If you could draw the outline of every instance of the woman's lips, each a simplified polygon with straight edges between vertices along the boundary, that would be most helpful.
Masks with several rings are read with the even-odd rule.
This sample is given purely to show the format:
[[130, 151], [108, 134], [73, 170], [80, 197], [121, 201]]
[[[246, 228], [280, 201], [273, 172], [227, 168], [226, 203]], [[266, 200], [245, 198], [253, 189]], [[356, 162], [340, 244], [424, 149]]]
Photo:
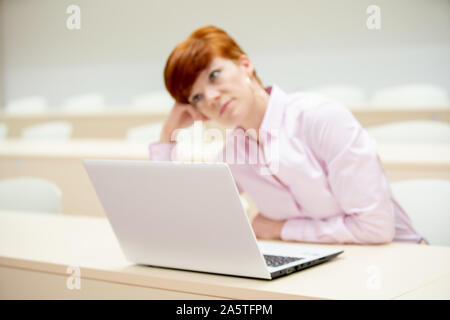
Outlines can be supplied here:
[[231, 103], [232, 99], [230, 99], [226, 104], [222, 106], [220, 110], [219, 115], [222, 115], [225, 111], [230, 103]]

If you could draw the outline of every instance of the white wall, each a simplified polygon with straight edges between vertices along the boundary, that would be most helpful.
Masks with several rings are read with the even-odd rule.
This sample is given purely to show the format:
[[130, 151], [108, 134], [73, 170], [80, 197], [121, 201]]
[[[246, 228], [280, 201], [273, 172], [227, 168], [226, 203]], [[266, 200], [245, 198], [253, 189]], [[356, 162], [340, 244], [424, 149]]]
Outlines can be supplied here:
[[[443, 86], [450, 91], [450, 0], [348, 0], [336, 1], [314, 0], [309, 1], [293, 0], [229, 0], [225, 1], [205, 0], [154, 0], [150, 1], [138, 0], [1, 0], [0, 20], [2, 32], [0, 51], [0, 71], [3, 70], [2, 92], [5, 102], [23, 96], [41, 94], [47, 97], [52, 106], [58, 106], [64, 97], [79, 93], [97, 91], [103, 93], [109, 105], [126, 105], [134, 95], [147, 91], [164, 88], [162, 73], [166, 59], [175, 45], [189, 35], [195, 28], [207, 24], [213, 24], [223, 28], [231, 34], [252, 59], [264, 84], [276, 83], [287, 91], [334, 83], [358, 84], [369, 93], [381, 87], [406, 83], [428, 82]], [[66, 25], [66, 9], [71, 3], [81, 6], [81, 30], [67, 30]], [[366, 26], [366, 9], [371, 3], [381, 7], [381, 31], [368, 30]]]

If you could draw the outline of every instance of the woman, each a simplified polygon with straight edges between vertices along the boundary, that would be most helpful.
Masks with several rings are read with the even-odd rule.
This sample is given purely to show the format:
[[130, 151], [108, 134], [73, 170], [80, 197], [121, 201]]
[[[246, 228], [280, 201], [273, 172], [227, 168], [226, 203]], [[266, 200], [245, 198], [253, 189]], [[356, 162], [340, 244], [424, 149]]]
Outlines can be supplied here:
[[[254, 201], [260, 211], [251, 224], [258, 238], [306, 242], [376, 244], [394, 241], [421, 242], [422, 239], [412, 226], [410, 219], [394, 199], [378, 156], [375, 143], [348, 110], [336, 102], [311, 94], [299, 92], [288, 95], [275, 85], [265, 89], [257, 76], [253, 64], [233, 39], [221, 29], [211, 26], [205, 26], [195, 31], [175, 48], [168, 58], [164, 73], [166, 87], [176, 102], [163, 126], [160, 142], [149, 145], [150, 160], [169, 160], [176, 144], [172, 135], [176, 130], [190, 126], [196, 120], [213, 120], [225, 126], [236, 128], [227, 139], [224, 150], [240, 146], [237, 157], [248, 159], [250, 150], [262, 150], [263, 164], [229, 162], [230, 168], [240, 192], [246, 192]], [[272, 154], [273, 146], [277, 146], [278, 153]]]

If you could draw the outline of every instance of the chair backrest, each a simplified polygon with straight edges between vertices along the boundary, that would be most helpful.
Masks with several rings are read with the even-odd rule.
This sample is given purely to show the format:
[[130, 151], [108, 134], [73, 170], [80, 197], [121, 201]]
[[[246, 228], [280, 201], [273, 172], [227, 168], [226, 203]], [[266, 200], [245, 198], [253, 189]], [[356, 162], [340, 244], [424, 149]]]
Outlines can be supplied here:
[[31, 96], [13, 100], [6, 104], [5, 111], [11, 114], [23, 114], [42, 113], [48, 111], [48, 107], [47, 102], [45, 98], [40, 96]]
[[136, 110], [160, 112], [170, 112], [170, 111], [174, 104], [174, 99], [165, 91], [155, 91], [135, 96], [132, 102], [132, 109]]
[[418, 107], [422, 108], [431, 107], [446, 107], [450, 106], [449, 98], [446, 90], [438, 86], [427, 84], [413, 84], [411, 85], [407, 85], [385, 88], [375, 92], [370, 102], [371, 107], [379, 107], [412, 108]]
[[365, 93], [362, 89], [355, 86], [349, 85], [329, 85], [331, 86], [326, 86], [314, 88], [307, 90], [321, 95], [330, 99], [335, 100], [345, 105], [349, 108], [358, 107], [364, 107], [368, 105], [368, 100]]
[[397, 143], [408, 144], [441, 143], [450, 143], [450, 124], [445, 122], [433, 121], [428, 121], [410, 121], [398, 122], [370, 127], [366, 128], [369, 134], [379, 143]]
[[0, 208], [4, 210], [27, 211], [57, 213], [61, 213], [61, 202], [62, 194], [60, 189], [53, 183], [43, 179], [31, 177], [19, 177], [0, 180]]
[[146, 142], [151, 143], [159, 141], [160, 136], [163, 125], [163, 123], [156, 123], [128, 129], [126, 135], [127, 140], [130, 141]]
[[21, 138], [27, 140], [42, 140], [61, 141], [70, 140], [72, 133], [72, 123], [65, 121], [54, 121], [52, 122], [48, 122], [27, 127], [23, 130], [21, 134]]
[[405, 210], [412, 220], [414, 228], [433, 245], [441, 245], [450, 246], [450, 181], [446, 180], [408, 180], [391, 183], [391, 187], [395, 198]]
[[97, 112], [106, 110], [105, 100], [102, 94], [96, 93], [89, 93], [87, 94], [83, 94], [69, 97], [64, 100], [61, 106], [62, 110], [70, 112]]
[[6, 139], [8, 130], [8, 126], [6, 124], [2, 123], [0, 123], [0, 140]]

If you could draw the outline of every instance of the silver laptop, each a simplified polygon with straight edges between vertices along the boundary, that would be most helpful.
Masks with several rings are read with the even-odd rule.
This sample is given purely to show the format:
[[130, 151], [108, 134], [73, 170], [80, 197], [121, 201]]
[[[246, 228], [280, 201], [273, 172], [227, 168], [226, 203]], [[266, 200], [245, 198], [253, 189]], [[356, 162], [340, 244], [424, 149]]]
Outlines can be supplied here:
[[241, 201], [229, 167], [226, 163], [194, 163], [118, 160], [83, 160], [84, 165], [117, 238], [125, 255], [129, 260], [138, 264], [203, 272], [266, 279], [273, 279], [325, 262], [343, 252], [341, 249], [319, 246], [309, 246], [278, 241], [257, 241]]

